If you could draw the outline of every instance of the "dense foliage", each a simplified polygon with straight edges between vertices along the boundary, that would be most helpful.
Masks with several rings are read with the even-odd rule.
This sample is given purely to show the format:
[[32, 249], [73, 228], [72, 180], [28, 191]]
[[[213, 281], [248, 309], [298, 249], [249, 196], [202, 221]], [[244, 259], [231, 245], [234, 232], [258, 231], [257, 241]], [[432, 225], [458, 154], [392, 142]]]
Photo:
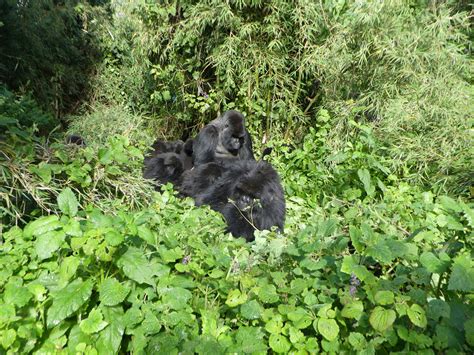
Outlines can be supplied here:
[[[119, 352], [168, 354], [189, 353], [357, 353], [470, 354], [474, 348], [474, 205], [472, 201], [472, 52], [466, 2], [462, 1], [229, 1], [10, 1], [0, 4], [0, 299], [0, 353], [53, 353], [106, 354]], [[206, 207], [196, 208], [191, 199], [179, 199], [170, 185], [157, 192], [142, 177], [143, 154], [155, 137], [186, 137], [227, 107], [245, 111], [258, 155], [262, 143], [274, 147], [269, 160], [282, 177], [288, 211], [284, 234], [261, 230], [252, 244], [225, 234], [223, 217]], [[66, 143], [59, 123], [69, 121], [69, 130], [86, 138], [86, 148]]]

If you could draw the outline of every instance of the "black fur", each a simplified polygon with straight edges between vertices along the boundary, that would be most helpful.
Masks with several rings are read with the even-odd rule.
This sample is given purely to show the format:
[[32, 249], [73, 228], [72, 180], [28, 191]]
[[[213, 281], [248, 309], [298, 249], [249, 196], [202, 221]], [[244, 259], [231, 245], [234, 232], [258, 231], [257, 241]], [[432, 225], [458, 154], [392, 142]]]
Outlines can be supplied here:
[[231, 110], [225, 112], [222, 116], [212, 121], [201, 130], [195, 139], [193, 145], [193, 162], [195, 167], [206, 163], [228, 159], [254, 160], [251, 138], [248, 132], [245, 128], [245, 120], [243, 115], [239, 111]]
[[175, 185], [179, 184], [180, 179], [184, 169], [182, 158], [178, 154], [174, 153], [162, 153], [150, 158], [145, 162], [144, 175], [143, 173], [144, 178], [151, 179], [160, 184], [165, 184], [169, 182], [173, 183]]
[[[165, 171], [159, 171], [162, 167], [160, 162], [166, 160], [175, 167], [175, 171], [182, 170], [181, 173], [185, 170], [191, 169], [193, 167], [192, 158], [192, 140], [188, 140], [185, 144], [182, 140], [170, 141], [164, 141], [157, 139], [152, 145], [152, 149], [148, 151], [148, 152], [144, 159], [144, 178], [151, 178], [159, 182], [164, 181], [170, 181], [176, 184], [180, 176], [167, 176]], [[180, 164], [176, 162], [171, 163], [171, 157], [174, 155], [163, 155], [166, 154], [175, 154], [180, 161]], [[161, 156], [162, 159], [155, 159]]]
[[85, 147], [86, 145], [86, 143], [83, 137], [80, 136], [75, 134], [71, 134], [71, 135], [66, 136], [65, 142], [67, 143], [65, 144], [73, 144], [77, 145], [81, 147]]
[[226, 220], [229, 232], [236, 237], [244, 237], [249, 241], [254, 239], [254, 229], [269, 229], [274, 226], [283, 231], [285, 216], [285, 202], [283, 189], [278, 174], [269, 163], [262, 161], [257, 162], [252, 160], [238, 160], [231, 163], [210, 163], [197, 167], [183, 175], [181, 188], [185, 189], [184, 193], [194, 198], [197, 205], [208, 204], [213, 209], [222, 213]]

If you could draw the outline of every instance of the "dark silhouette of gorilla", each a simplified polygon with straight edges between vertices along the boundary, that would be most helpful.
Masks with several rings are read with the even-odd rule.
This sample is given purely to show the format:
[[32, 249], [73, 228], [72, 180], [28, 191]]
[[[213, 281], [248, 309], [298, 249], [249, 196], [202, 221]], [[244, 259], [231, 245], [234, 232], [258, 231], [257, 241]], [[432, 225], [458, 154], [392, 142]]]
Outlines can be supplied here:
[[235, 237], [245, 237], [248, 242], [254, 239], [254, 229], [264, 230], [276, 226], [278, 230], [283, 231], [285, 216], [285, 202], [283, 189], [278, 174], [270, 164], [264, 161], [244, 160], [233, 160], [231, 161], [205, 164], [188, 171], [183, 175], [180, 190], [183, 195], [194, 197], [197, 206], [208, 204], [213, 209], [222, 213], [228, 225], [228, 230]]
[[151, 179], [160, 184], [164, 184], [170, 182], [177, 186], [181, 180], [181, 176], [184, 171], [192, 168], [192, 140], [189, 140], [185, 143], [179, 140], [167, 142], [160, 140], [156, 140], [152, 146], [153, 149], [149, 151], [144, 160], [144, 170], [143, 174], [144, 178]]
[[155, 156], [151, 157], [146, 161], [143, 176], [147, 179], [151, 179], [155, 181], [160, 184], [165, 184], [169, 182], [173, 183], [173, 185], [177, 185], [179, 183], [182, 174], [184, 170], [184, 165], [182, 159], [179, 154], [173, 153], [162, 153]]
[[73, 144], [81, 147], [85, 147], [86, 145], [86, 143], [83, 137], [80, 136], [75, 134], [71, 134], [66, 136], [65, 141], [66, 144]]
[[193, 145], [193, 163], [195, 167], [207, 163], [227, 159], [254, 160], [251, 138], [248, 132], [245, 128], [245, 120], [243, 115], [239, 112], [234, 110], [230, 110], [208, 124], [202, 129], [194, 140]]

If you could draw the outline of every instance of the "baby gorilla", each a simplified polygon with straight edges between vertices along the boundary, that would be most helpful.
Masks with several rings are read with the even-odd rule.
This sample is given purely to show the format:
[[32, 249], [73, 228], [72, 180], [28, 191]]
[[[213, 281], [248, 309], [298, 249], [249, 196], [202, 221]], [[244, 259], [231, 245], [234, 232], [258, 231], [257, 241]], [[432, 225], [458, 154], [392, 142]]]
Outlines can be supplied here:
[[145, 157], [144, 162], [144, 178], [151, 179], [160, 184], [165, 184], [170, 182], [177, 186], [181, 180], [181, 176], [184, 171], [192, 168], [192, 150], [193, 142], [191, 139], [184, 143], [180, 140], [167, 142], [161, 140], [157, 140], [153, 143], [152, 148]]
[[145, 167], [143, 175], [145, 179], [151, 179], [160, 184], [165, 184], [169, 182], [176, 186], [179, 182], [184, 169], [182, 158], [178, 154], [174, 153], [162, 153], [152, 157], [145, 161]]
[[276, 226], [278, 230], [283, 231], [285, 216], [285, 202], [283, 189], [278, 174], [270, 164], [264, 161], [241, 160], [230, 163], [211, 163], [196, 167], [183, 175], [182, 188], [186, 189], [184, 193], [194, 198], [197, 206], [207, 204], [213, 209], [222, 213], [228, 225], [228, 230], [235, 237], [245, 237], [248, 242], [254, 240], [254, 229], [264, 230]]
[[221, 116], [207, 124], [199, 133], [196, 138], [193, 145], [193, 161], [195, 166], [215, 161], [220, 161], [223, 159], [240, 159], [245, 160], [249, 159], [254, 160], [252, 148], [252, 144], [250, 136], [245, 128], [245, 120], [243, 115], [239, 111], [231, 110], [226, 112]]
[[185, 143], [181, 140], [171, 141], [164, 141], [157, 139], [152, 145], [152, 149], [148, 151], [143, 163], [147, 166], [152, 158], [157, 156], [163, 153], [175, 153], [179, 155], [183, 165], [184, 170], [191, 169], [193, 165], [192, 160], [193, 139], [188, 139]]

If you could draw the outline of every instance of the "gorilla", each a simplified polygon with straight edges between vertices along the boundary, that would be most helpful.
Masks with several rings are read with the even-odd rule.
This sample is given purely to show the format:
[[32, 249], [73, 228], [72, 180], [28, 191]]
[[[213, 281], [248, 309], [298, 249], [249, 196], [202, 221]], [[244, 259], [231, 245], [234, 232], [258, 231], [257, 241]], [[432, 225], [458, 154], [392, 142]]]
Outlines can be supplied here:
[[170, 182], [177, 186], [181, 180], [181, 176], [184, 171], [192, 168], [192, 149], [193, 143], [191, 139], [185, 143], [181, 140], [166, 142], [161, 140], [157, 140], [153, 143], [152, 148], [145, 157], [144, 162], [144, 170], [143, 174], [144, 178], [154, 180], [160, 184], [164, 184]]
[[180, 185], [180, 190], [183, 195], [194, 197], [196, 206], [207, 205], [223, 214], [228, 226], [227, 230], [235, 237], [244, 237], [248, 241], [254, 240], [254, 229], [264, 230], [276, 226], [278, 230], [283, 231], [285, 216], [285, 203], [284, 194], [279, 175], [270, 164], [264, 161], [244, 160], [234, 160], [225, 162], [209, 163], [195, 167], [184, 174]]
[[147, 179], [151, 179], [161, 184], [165, 184], [169, 182], [173, 183], [173, 185], [178, 185], [182, 174], [185, 169], [184, 168], [182, 157], [176, 153], [171, 153], [161, 153], [149, 158], [145, 163], [145, 169], [144, 167], [143, 177]]
[[83, 137], [80, 136], [75, 134], [71, 134], [66, 136], [65, 141], [66, 144], [73, 144], [81, 147], [85, 147], [86, 145], [86, 143]]
[[245, 128], [245, 120], [243, 115], [239, 112], [234, 110], [230, 110], [208, 124], [199, 132], [193, 143], [193, 152], [192, 154], [194, 167], [207, 163], [224, 159], [255, 160], [253, 154], [251, 138], [248, 132]]

